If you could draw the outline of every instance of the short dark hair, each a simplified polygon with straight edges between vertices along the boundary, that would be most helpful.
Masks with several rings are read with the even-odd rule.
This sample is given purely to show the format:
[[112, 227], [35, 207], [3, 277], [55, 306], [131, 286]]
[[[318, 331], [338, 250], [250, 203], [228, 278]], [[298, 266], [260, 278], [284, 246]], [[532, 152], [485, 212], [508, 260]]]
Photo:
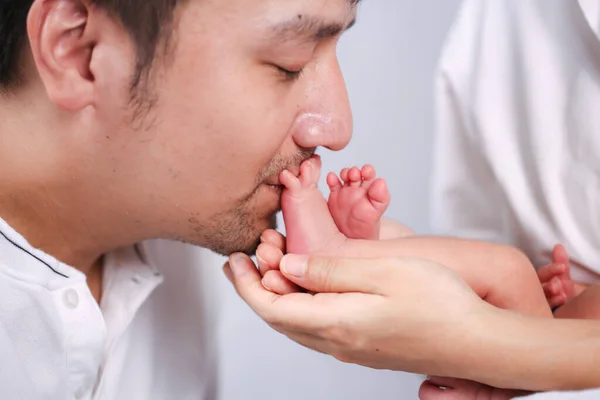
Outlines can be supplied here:
[[[182, 0], [90, 0], [91, 5], [99, 7], [116, 17], [128, 32], [136, 45], [137, 57], [137, 66], [131, 84], [133, 89], [137, 88], [144, 75], [148, 72], [157, 52], [157, 48], [161, 40], [168, 38], [171, 32], [171, 24], [176, 5]], [[22, 82], [21, 70], [20, 65], [27, 34], [26, 29], [27, 16], [34, 0], [0, 0], [0, 92], [6, 91], [16, 87]]]

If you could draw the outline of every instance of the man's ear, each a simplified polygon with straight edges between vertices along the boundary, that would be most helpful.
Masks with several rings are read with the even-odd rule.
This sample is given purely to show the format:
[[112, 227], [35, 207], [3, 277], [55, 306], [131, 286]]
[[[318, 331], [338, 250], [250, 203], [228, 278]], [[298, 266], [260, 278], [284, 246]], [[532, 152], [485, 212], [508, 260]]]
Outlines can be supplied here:
[[95, 103], [95, 79], [91, 66], [92, 54], [98, 38], [93, 36], [97, 34], [97, 29], [89, 29], [91, 7], [86, 0], [35, 0], [29, 12], [27, 23], [27, 30], [32, 54], [40, 77], [51, 101], [61, 108], [72, 111], [77, 111]]

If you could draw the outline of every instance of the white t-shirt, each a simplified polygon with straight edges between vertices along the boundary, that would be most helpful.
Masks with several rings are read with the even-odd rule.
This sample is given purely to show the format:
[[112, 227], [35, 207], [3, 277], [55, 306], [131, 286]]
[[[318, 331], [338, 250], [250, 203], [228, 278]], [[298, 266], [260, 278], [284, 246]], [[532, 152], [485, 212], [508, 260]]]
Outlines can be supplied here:
[[[161, 242], [119, 250], [106, 256], [101, 307], [93, 298], [82, 273], [33, 248], [0, 218], [0, 399], [50, 400], [95, 399], [116, 400], [215, 399], [216, 358], [213, 334], [214, 314], [201, 307], [205, 293], [201, 292], [200, 277], [193, 250], [182, 245]], [[160, 272], [147, 258], [169, 263]], [[170, 255], [168, 260], [158, 258], [166, 246]]]
[[600, 21], [600, 0], [466, 0], [450, 33], [441, 58], [437, 80], [438, 125], [433, 195], [433, 226], [441, 233], [513, 244], [523, 249], [537, 267], [550, 263], [552, 247], [559, 242], [565, 245], [574, 263], [573, 278], [588, 282], [596, 281], [600, 274], [600, 41], [597, 34]]
[[600, 399], [600, 389], [591, 390], [576, 392], [557, 392], [541, 393], [525, 397], [522, 397], [522, 399], [531, 400], [595, 400]]

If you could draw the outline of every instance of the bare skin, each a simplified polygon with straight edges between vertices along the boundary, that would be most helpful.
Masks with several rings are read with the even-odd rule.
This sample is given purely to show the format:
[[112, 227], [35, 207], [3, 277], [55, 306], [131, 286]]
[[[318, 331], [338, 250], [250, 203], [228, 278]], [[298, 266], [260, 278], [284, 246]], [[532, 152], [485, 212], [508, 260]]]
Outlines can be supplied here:
[[[389, 202], [389, 196], [383, 180], [375, 180], [375, 173], [370, 166], [363, 168], [368, 174], [363, 177], [357, 168], [342, 172], [343, 186], [335, 176], [329, 175], [328, 182], [332, 190], [328, 203], [323, 197], [317, 186], [321, 165], [318, 156], [301, 164], [299, 177], [283, 171], [281, 181], [286, 187], [282, 196], [282, 205], [287, 235], [286, 249], [288, 253], [301, 254], [333, 255], [343, 257], [371, 258], [376, 257], [413, 257], [431, 260], [442, 263], [457, 272], [480, 297], [495, 306], [537, 316], [548, 317], [552, 316], [533, 267], [521, 253], [508, 247], [480, 242], [446, 238], [414, 236], [389, 240], [371, 240], [380, 229], [380, 219]], [[272, 282], [269, 277], [267, 285], [276, 291], [280, 284]], [[346, 232], [357, 239], [348, 238]], [[362, 236], [366, 239], [356, 238]]]
[[336, 53], [338, 39], [356, 18], [356, 3], [348, 0], [243, 0], [178, 2], [173, 19], [171, 41], [158, 44], [156, 57], [137, 90], [131, 90], [138, 60], [135, 41], [118, 19], [92, 2], [80, 0], [33, 0], [28, 16], [27, 35], [23, 40], [21, 83], [0, 99], [0, 216], [35, 247], [84, 272], [93, 295], [99, 300], [102, 274], [97, 263], [105, 253], [156, 237], [190, 242], [226, 255], [236, 251], [254, 253], [263, 230], [274, 227], [282, 189], [278, 174], [285, 169], [297, 174], [301, 163], [310, 157], [319, 145], [338, 151], [348, 144], [352, 131], [351, 112]]
[[[379, 258], [363, 259], [320, 256], [283, 255], [278, 259], [279, 274], [308, 292], [277, 294], [263, 287], [263, 278], [250, 258], [240, 253], [231, 256], [224, 270], [239, 294], [261, 318], [274, 328], [291, 339], [307, 347], [333, 356], [343, 361], [375, 368], [442, 376], [453, 376], [502, 388], [514, 388], [531, 391], [574, 390], [600, 387], [600, 377], [597, 356], [600, 352], [600, 323], [595, 320], [571, 320], [534, 317], [494, 307], [483, 301], [449, 268], [427, 260], [406, 258]], [[276, 241], [262, 244], [274, 246], [284, 241], [280, 234]], [[272, 232], [262, 238], [269, 241], [276, 233]]]
[[[327, 181], [331, 191], [326, 210], [324, 199], [317, 187], [321, 163], [317, 156], [301, 165], [299, 177], [284, 172], [281, 179], [286, 187], [282, 197], [282, 203], [288, 236], [284, 246], [288, 253], [311, 254], [368, 258], [387, 256], [415, 257], [431, 259], [453, 268], [481, 298], [498, 307], [515, 310], [532, 316], [551, 317], [550, 307], [546, 302], [532, 266], [522, 258], [514, 258], [509, 250], [482, 243], [457, 240], [446, 238], [419, 238], [401, 226], [395, 228], [399, 235], [388, 240], [372, 241], [378, 238], [381, 227], [380, 219], [391, 200], [383, 179], [375, 179], [375, 170], [371, 167], [345, 169], [340, 173], [341, 181], [335, 174], [329, 173]], [[472, 381], [439, 377], [432, 377], [421, 386], [420, 398], [427, 399], [445, 396], [449, 399], [500, 400], [509, 399], [527, 392], [508, 389], [501, 389]], [[284, 278], [278, 270], [283, 253], [268, 243], [284, 244], [275, 232], [265, 232], [258, 256], [259, 268], [263, 276], [263, 285], [278, 294], [287, 294], [301, 291], [298, 287]], [[485, 257], [499, 262], [493, 267], [483, 264]], [[481, 265], [486, 265], [486, 270], [481, 269]]]

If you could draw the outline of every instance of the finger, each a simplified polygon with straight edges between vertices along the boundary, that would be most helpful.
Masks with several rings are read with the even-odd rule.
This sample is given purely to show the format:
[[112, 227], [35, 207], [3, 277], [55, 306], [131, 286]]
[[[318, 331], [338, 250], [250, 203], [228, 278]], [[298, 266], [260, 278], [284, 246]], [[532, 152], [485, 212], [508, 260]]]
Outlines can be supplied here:
[[286, 252], [286, 238], [280, 232], [270, 229], [263, 232], [261, 236], [261, 243], [268, 243], [273, 245], [278, 248], [284, 253]]
[[554, 247], [552, 255], [554, 264], [557, 263], [565, 265], [566, 269], [565, 273], [568, 278], [571, 279], [570, 268], [570, 260], [566, 249], [563, 245], [559, 244]]
[[545, 295], [548, 299], [555, 296], [559, 295], [563, 293], [561, 280], [555, 277], [550, 280], [550, 281], [543, 284], [542, 285], [543, 290]]
[[541, 282], [549, 282], [552, 278], [560, 275], [566, 273], [567, 269], [566, 265], [562, 264], [551, 264], [546, 266], [539, 269], [537, 273], [538, 273], [538, 277]]
[[418, 396], [420, 400], [464, 400], [464, 397], [460, 398], [461, 394], [454, 391], [450, 389], [441, 388], [428, 381], [426, 381], [421, 384], [419, 391]]
[[255, 307], [261, 310], [274, 303], [281, 297], [267, 290], [262, 283], [262, 277], [250, 258], [244, 254], [237, 253], [230, 255], [228, 265], [231, 272], [232, 280], [237, 293], [256, 311], [259, 312]]
[[[301, 287], [311, 291], [322, 293], [338, 293], [355, 292], [373, 294], [383, 294], [381, 284], [389, 280], [389, 272], [393, 271], [391, 260], [383, 259], [349, 259], [318, 257], [310, 257], [302, 255], [287, 255], [281, 260], [280, 269], [287, 278]], [[383, 273], [384, 268], [387, 274]]]
[[554, 248], [552, 253], [553, 263], [561, 264], [565, 264], [568, 265], [569, 263], [569, 257], [565, 248], [562, 244], [557, 244]]
[[242, 254], [232, 254], [229, 259], [229, 266], [232, 272], [234, 286], [239, 296], [264, 320], [271, 325], [276, 325], [300, 331], [319, 332], [332, 325], [332, 316], [339, 317], [327, 302], [315, 300], [316, 296], [305, 293], [294, 293], [283, 296], [274, 293], [263, 287], [261, 276], [248, 256]]
[[256, 254], [259, 270], [262, 277], [270, 270], [278, 270], [280, 262], [283, 257], [283, 252], [278, 248], [270, 244], [262, 243], [257, 249]]
[[233, 278], [233, 274], [230, 267], [228, 262], [224, 264], [223, 271], [227, 279], [233, 284], [234, 280]]
[[260, 244], [257, 250], [256, 256], [257, 264], [260, 275], [264, 277], [264, 276], [269, 269], [270, 269], [267, 263], [265, 262], [260, 253], [261, 246], [265, 246], [264, 244]]
[[[565, 266], [565, 271], [564, 273], [566, 280], [571, 280], [571, 260], [569, 259], [569, 255], [566, 248], [561, 244], [557, 244], [552, 251], [552, 262], [562, 264]], [[565, 288], [565, 290], [569, 290], [571, 288]], [[572, 292], [575, 293], [574, 287]]]
[[565, 274], [570, 280], [571, 278], [571, 260], [569, 257], [569, 253], [567, 253], [567, 249], [561, 244], [559, 244], [554, 247], [554, 255], [559, 262], [565, 265], [567, 269]]
[[549, 306], [552, 308], [560, 307], [566, 303], [567, 299], [566, 295], [562, 294], [559, 294], [548, 299]]
[[433, 376], [427, 377], [427, 381], [439, 387], [446, 387], [451, 388], [459, 386], [464, 381], [460, 379], [447, 377]]
[[342, 188], [342, 184], [336, 174], [332, 172], [330, 172], [327, 176], [327, 183], [329, 187], [331, 192], [334, 192], [339, 190]]
[[299, 287], [293, 283], [283, 276], [280, 271], [274, 270], [270, 270], [265, 273], [262, 279], [262, 283], [264, 287], [268, 290], [272, 292], [280, 295], [284, 295], [293, 293], [297, 293], [301, 291]]

